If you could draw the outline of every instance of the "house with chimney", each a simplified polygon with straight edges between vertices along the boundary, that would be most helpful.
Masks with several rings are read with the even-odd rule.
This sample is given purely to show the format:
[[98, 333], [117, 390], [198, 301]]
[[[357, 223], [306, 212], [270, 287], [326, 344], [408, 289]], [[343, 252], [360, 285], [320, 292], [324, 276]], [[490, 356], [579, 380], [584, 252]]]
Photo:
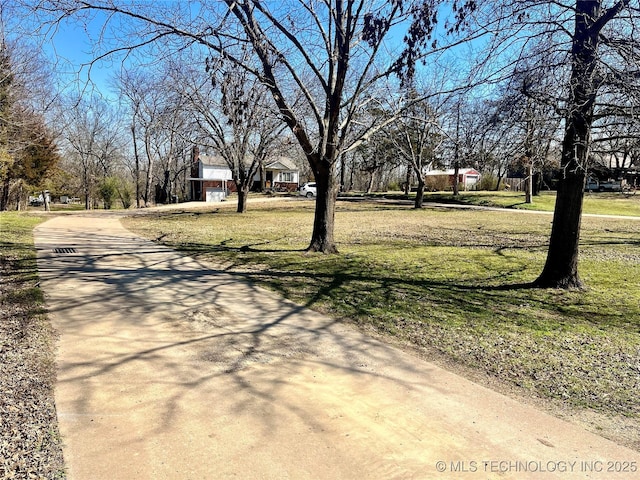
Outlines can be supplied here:
[[[237, 188], [233, 179], [232, 172], [228, 165], [222, 157], [206, 155], [201, 155], [198, 148], [194, 147], [192, 153], [191, 174], [188, 178], [190, 201], [216, 202], [223, 201], [231, 194], [237, 192]], [[293, 161], [286, 157], [275, 157], [262, 166], [261, 170], [256, 173], [251, 191], [260, 191], [292, 192], [298, 190], [300, 175], [299, 170]]]

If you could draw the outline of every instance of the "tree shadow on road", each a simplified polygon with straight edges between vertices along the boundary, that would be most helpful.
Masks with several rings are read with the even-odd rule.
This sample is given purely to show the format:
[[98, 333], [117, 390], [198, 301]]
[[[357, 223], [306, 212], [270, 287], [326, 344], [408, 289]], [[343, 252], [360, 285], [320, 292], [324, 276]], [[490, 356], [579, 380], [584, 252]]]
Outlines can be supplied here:
[[[307, 308], [316, 304], [313, 300], [303, 307], [260, 288], [252, 275], [231, 275], [166, 248], [132, 236], [95, 231], [81, 232], [50, 227], [40, 233], [38, 241], [40, 275], [48, 300], [49, 313], [53, 315], [67, 350], [82, 345], [77, 354], [59, 363], [59, 383], [81, 385], [81, 394], [73, 400], [73, 412], [96, 412], [96, 404], [106, 398], [115, 405], [122, 401], [132, 410], [148, 408], [147, 404], [136, 404], [133, 398], [156, 397], [163, 419], [145, 431], [147, 435], [160, 435], [181, 418], [184, 405], [197, 389], [202, 389], [214, 403], [223, 396], [230, 413], [241, 415], [258, 405], [267, 414], [259, 416], [264, 435], [270, 435], [279, 428], [279, 422], [296, 419], [314, 430], [321, 430], [317, 407], [307, 409], [299, 398], [288, 396], [294, 388], [303, 388], [311, 398], [315, 394], [304, 386], [310, 371], [323, 372], [329, 380], [354, 374], [364, 395], [368, 384], [383, 382], [408, 390], [428, 388], [429, 376], [402, 377], [396, 371], [412, 374], [414, 366], [403, 353], [383, 345]], [[341, 287], [349, 278], [338, 277], [317, 295], [322, 296]], [[317, 379], [317, 388], [326, 390], [331, 388]], [[55, 253], [61, 246], [72, 253]], [[316, 399], [321, 403], [329, 401], [324, 397]]]

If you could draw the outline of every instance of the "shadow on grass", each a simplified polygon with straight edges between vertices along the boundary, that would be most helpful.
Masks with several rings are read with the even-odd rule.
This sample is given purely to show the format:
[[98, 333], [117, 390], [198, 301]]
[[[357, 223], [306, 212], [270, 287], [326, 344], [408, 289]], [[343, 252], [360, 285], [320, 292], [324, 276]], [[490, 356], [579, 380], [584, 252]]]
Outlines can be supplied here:
[[[408, 319], [412, 322], [438, 324], [467, 322], [471, 325], [498, 326], [509, 328], [513, 325], [523, 326], [538, 331], [546, 331], [564, 327], [566, 323], [588, 323], [598, 326], [629, 326], [630, 322], [619, 316], [617, 312], [600, 311], [597, 305], [582, 305], [582, 296], [572, 296], [571, 292], [557, 292], [538, 288], [534, 282], [514, 282], [508, 280], [526, 275], [527, 265], [520, 264], [483, 278], [478, 277], [467, 282], [444, 279], [425, 278], [412, 272], [384, 273], [383, 267], [367, 265], [359, 259], [347, 255], [327, 256], [318, 254], [313, 271], [306, 271], [296, 258], [288, 259], [287, 254], [305, 250], [264, 250], [254, 248], [257, 244], [238, 247], [227, 247], [223, 243], [215, 246], [191, 244], [186, 249], [192, 255], [216, 262], [216, 254], [224, 252], [225, 261], [230, 261], [225, 270], [256, 285], [263, 285], [285, 297], [301, 303], [306, 307], [327, 311], [334, 315], [374, 325], [386, 329], [385, 325], [393, 327], [395, 322]], [[265, 261], [259, 254], [271, 255], [273, 253], [285, 254], [277, 259]]]
[[527, 205], [527, 202], [525, 201], [521, 202], [519, 202], [512, 204], [503, 206], [505, 207], [503, 208], [513, 209], [517, 207], [518, 206], [523, 205]]
[[[194, 255], [201, 254], [221, 252], [246, 253], [275, 253], [298, 252], [304, 252], [308, 250], [305, 248], [292, 249], [258, 248], [259, 247], [272, 244], [274, 241], [266, 241], [238, 246], [234, 246], [228, 245], [233, 239], [227, 239], [214, 246], [196, 243], [177, 243], [164, 242], [166, 245], [181, 251], [187, 252]], [[166, 234], [154, 239], [158, 242], [162, 242]], [[274, 240], [276, 242], [283, 239], [282, 238]]]

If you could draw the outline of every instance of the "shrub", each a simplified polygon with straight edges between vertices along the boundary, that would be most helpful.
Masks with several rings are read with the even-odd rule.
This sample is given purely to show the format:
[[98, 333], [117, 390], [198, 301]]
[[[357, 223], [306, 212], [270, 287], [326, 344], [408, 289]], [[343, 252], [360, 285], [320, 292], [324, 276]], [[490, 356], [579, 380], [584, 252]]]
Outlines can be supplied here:
[[451, 190], [452, 188], [448, 175], [435, 175], [433, 176], [427, 176], [425, 179], [425, 186], [427, 191], [442, 191]]
[[477, 185], [477, 190], [484, 190], [488, 191], [491, 190], [495, 190], [498, 183], [498, 178], [491, 174], [485, 174], [481, 176], [481, 177]]
[[102, 200], [104, 204], [104, 209], [111, 209], [114, 200], [118, 194], [117, 179], [113, 177], [106, 177], [101, 183], [99, 187], [99, 195]]

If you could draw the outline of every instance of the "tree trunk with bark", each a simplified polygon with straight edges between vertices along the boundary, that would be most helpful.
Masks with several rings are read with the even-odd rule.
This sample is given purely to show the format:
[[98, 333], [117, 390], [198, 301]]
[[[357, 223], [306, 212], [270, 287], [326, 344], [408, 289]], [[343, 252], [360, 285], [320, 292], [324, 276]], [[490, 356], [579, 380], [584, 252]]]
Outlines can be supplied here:
[[27, 196], [24, 191], [24, 183], [23, 181], [19, 181], [17, 186], [16, 187], [16, 211], [21, 211], [23, 202], [24, 201], [25, 207], [25, 209], [27, 204], [28, 206], [28, 200]]
[[8, 208], [9, 199], [10, 185], [11, 181], [8, 176], [3, 180], [2, 190], [0, 193], [0, 211], [6, 211]]
[[85, 164], [83, 167], [83, 181], [85, 206], [85, 210], [90, 210], [91, 207], [90, 202], [90, 192], [89, 179], [88, 166]]
[[582, 283], [578, 274], [579, 235], [580, 231], [584, 184], [585, 176], [584, 172], [573, 172], [565, 177], [559, 184], [551, 235], [547, 259], [543, 271], [535, 282], [535, 286], [549, 288], [582, 288]]
[[260, 162], [259, 168], [260, 182], [260, 192], [263, 193], [266, 191], [266, 174], [265, 167], [263, 163], [264, 162]]
[[346, 176], [346, 155], [343, 153], [340, 157], [340, 182], [339, 191], [341, 192], [345, 192], [346, 190], [345, 180]]
[[44, 208], [46, 212], [52, 211], [51, 210], [49, 198], [48, 192], [45, 190], [42, 191], [42, 192]]
[[247, 209], [247, 201], [249, 194], [249, 187], [245, 185], [238, 186], [238, 201], [236, 213], [246, 213]]
[[541, 274], [534, 283], [535, 286], [550, 288], [581, 288], [582, 284], [578, 272], [578, 257], [581, 219], [590, 135], [598, 86], [595, 77], [598, 60], [597, 51], [600, 31], [616, 13], [613, 9], [608, 9], [603, 15], [600, 1], [576, 1], [575, 29], [571, 53], [572, 67], [570, 83], [570, 94], [565, 121], [565, 130], [562, 148], [561, 167], [563, 175], [559, 183], [547, 259]]
[[[134, 151], [135, 167], [135, 182], [136, 208], [140, 209], [140, 183], [139, 179], [140, 169], [140, 164], [138, 151], [137, 147], [136, 132], [135, 123], [131, 127], [133, 146]], [[133, 120], [135, 121], [135, 116]]]
[[460, 162], [456, 160], [454, 165], [454, 169], [453, 190], [453, 195], [458, 197], [459, 193], [459, 176]]
[[338, 252], [334, 239], [334, 232], [336, 201], [339, 184], [334, 174], [335, 166], [334, 162], [324, 161], [312, 161], [313, 164], [318, 165], [314, 172], [317, 188], [317, 192], [312, 236], [310, 244], [306, 251], [313, 252], [320, 252], [329, 254]]
[[424, 179], [421, 175], [417, 175], [417, 189], [416, 196], [414, 204], [414, 209], [419, 209], [423, 207], [424, 199], [425, 183]]
[[375, 178], [375, 170], [370, 170], [369, 173], [369, 179], [366, 191], [367, 194], [371, 194], [373, 191], [374, 182]]
[[407, 168], [406, 179], [405, 178], [404, 189], [404, 194], [408, 196], [410, 192], [412, 175], [412, 167], [410, 163]]
[[526, 172], [525, 191], [525, 204], [532, 204], [533, 186], [533, 174], [532, 161], [530, 157], [527, 160]]

